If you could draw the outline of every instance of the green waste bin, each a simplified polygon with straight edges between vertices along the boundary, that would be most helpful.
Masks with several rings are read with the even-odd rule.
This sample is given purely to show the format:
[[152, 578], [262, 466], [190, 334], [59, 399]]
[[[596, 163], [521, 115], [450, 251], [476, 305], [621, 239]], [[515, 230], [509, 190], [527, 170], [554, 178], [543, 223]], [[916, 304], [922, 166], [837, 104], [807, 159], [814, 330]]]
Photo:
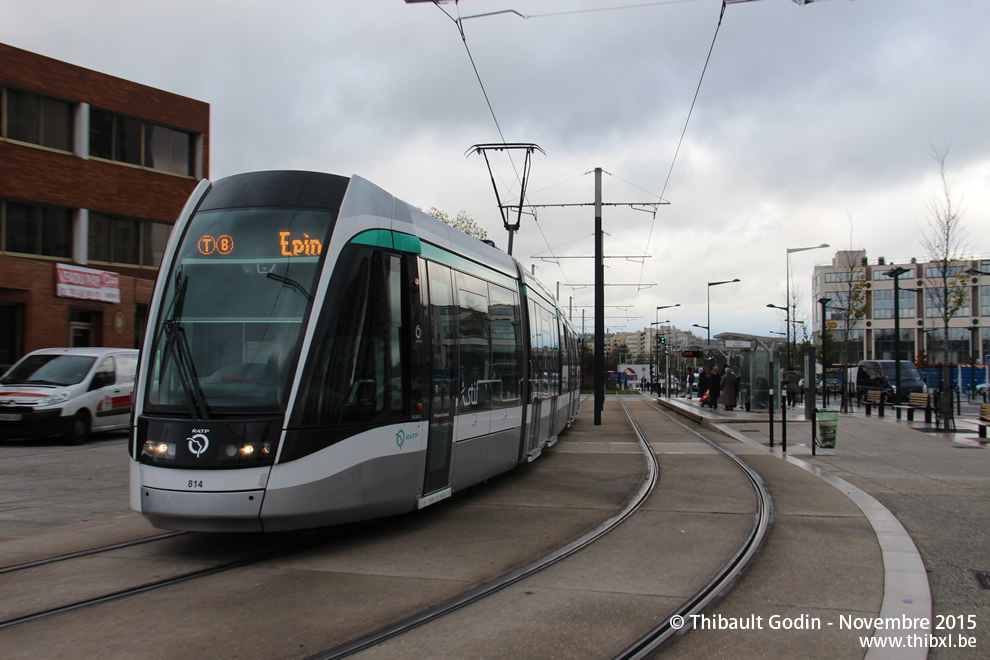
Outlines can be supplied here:
[[817, 412], [819, 446], [826, 448], [835, 448], [838, 418], [838, 411], [825, 409], [822, 409]]

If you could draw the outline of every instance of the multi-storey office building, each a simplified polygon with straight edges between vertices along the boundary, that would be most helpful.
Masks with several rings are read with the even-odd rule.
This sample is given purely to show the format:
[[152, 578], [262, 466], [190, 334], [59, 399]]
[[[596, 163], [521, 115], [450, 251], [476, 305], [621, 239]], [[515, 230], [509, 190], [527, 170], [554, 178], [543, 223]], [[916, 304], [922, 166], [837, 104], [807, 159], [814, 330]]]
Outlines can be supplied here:
[[[900, 358], [917, 362], [942, 363], [945, 358], [945, 333], [941, 302], [946, 295], [946, 283], [938, 264], [911, 259], [906, 263], [892, 263], [881, 257], [871, 263], [864, 251], [839, 251], [830, 264], [815, 266], [813, 284], [813, 324], [816, 343], [820, 341], [822, 326], [822, 307], [817, 301], [827, 297], [825, 324], [836, 346], [831, 352], [836, 362], [853, 364], [863, 359], [895, 359], [895, 327], [900, 329]], [[978, 272], [990, 272], [990, 260], [975, 259], [955, 261], [948, 270], [948, 296], [959, 304], [950, 320], [948, 331], [948, 364], [985, 363], [990, 355], [990, 277]], [[848, 314], [849, 300], [861, 303], [862, 315]], [[896, 268], [904, 270], [897, 277], [898, 299], [894, 299], [895, 280], [889, 273]], [[895, 321], [895, 307], [899, 318]]]
[[0, 44], [0, 372], [26, 352], [48, 346], [97, 345], [139, 347], [152, 288], [171, 226], [198, 180], [208, 175], [209, 104]]

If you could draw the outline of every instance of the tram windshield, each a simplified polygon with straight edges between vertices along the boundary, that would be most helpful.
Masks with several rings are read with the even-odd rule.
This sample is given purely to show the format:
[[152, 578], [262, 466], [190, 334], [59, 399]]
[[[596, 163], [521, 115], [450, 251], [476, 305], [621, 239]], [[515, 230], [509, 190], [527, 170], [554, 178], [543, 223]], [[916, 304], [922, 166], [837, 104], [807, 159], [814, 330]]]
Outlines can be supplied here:
[[151, 348], [145, 404], [146, 411], [186, 414], [197, 420], [232, 413], [263, 413], [284, 412], [305, 325], [311, 308], [323, 252], [334, 218], [330, 212], [294, 209], [228, 209], [195, 214], [177, 250], [159, 312], [156, 332]]

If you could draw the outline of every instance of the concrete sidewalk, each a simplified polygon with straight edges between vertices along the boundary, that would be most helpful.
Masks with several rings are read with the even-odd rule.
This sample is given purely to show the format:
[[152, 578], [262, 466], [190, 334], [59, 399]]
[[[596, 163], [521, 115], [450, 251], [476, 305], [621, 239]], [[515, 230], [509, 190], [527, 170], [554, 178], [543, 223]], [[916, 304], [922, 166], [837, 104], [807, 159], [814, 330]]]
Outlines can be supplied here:
[[856, 413], [839, 415], [836, 447], [811, 454], [811, 422], [803, 420], [803, 410], [790, 411], [787, 427], [787, 453], [781, 447], [783, 430], [778, 413], [774, 415], [774, 446], [771, 450], [769, 414], [740, 411], [709, 411], [686, 399], [663, 399], [658, 403], [726, 436], [813, 472], [853, 498], [870, 520], [883, 551], [885, 578], [882, 617], [930, 598], [933, 625], [942, 617], [961, 616], [978, 623], [964, 635], [976, 645], [960, 649], [957, 631], [933, 629], [935, 638], [950, 638], [954, 647], [944, 648], [934, 644], [929, 657], [984, 657], [990, 645], [990, 601], [977, 576], [990, 570], [990, 532], [986, 524], [986, 511], [990, 510], [990, 453], [977, 436], [975, 425], [964, 418], [957, 418], [957, 433], [940, 433], [929, 424], [899, 420], [889, 412], [884, 418]]

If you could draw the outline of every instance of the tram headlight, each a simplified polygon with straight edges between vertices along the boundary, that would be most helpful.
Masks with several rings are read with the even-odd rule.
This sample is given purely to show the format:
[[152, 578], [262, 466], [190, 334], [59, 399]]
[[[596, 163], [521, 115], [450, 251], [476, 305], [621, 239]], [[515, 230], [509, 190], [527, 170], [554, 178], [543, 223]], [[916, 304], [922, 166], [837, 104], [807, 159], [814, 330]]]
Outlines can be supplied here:
[[174, 458], [176, 453], [176, 444], [149, 440], [144, 443], [142, 454], [156, 460], [170, 459]]
[[268, 442], [251, 442], [240, 444], [230, 444], [224, 445], [221, 451], [225, 459], [246, 461], [248, 462], [263, 461], [268, 460], [272, 452], [271, 444]]

